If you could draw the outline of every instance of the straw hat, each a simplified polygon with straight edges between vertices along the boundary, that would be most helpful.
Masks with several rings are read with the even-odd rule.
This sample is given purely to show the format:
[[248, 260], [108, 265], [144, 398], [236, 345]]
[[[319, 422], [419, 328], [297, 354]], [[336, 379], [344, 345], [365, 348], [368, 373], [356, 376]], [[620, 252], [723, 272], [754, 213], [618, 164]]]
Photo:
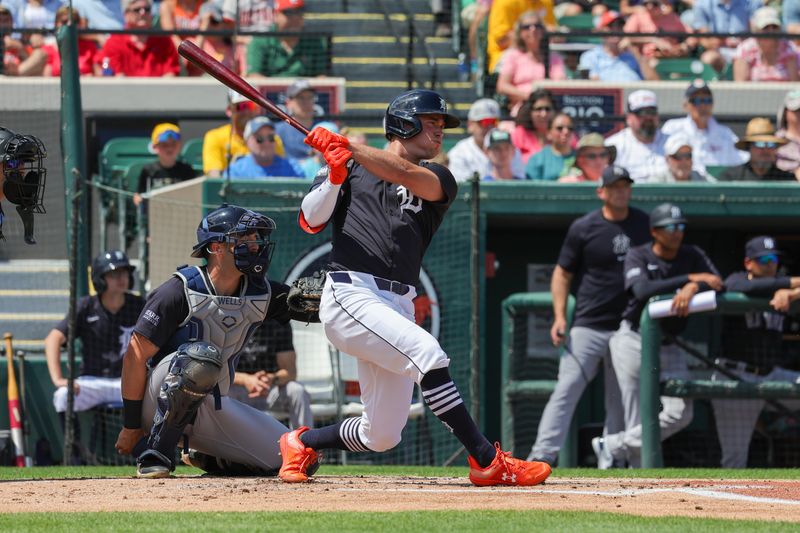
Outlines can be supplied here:
[[761, 117], [757, 117], [750, 120], [747, 125], [745, 136], [735, 144], [736, 148], [742, 150], [748, 150], [750, 143], [759, 141], [772, 142], [782, 145], [789, 142], [785, 139], [775, 135], [775, 129], [771, 122], [768, 118]]

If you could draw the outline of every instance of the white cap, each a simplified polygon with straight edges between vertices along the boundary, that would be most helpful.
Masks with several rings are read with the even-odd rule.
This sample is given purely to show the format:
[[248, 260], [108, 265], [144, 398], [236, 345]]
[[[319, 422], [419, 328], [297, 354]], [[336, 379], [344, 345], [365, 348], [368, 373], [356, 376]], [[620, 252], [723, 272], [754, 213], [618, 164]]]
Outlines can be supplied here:
[[628, 96], [628, 109], [630, 112], [634, 112], [644, 108], [652, 107], [657, 108], [657, 99], [655, 93], [649, 90], [636, 90]]
[[500, 108], [498, 102], [492, 99], [486, 98], [482, 98], [475, 101], [471, 106], [468, 113], [468, 120], [476, 122], [485, 119], [500, 119]]
[[756, 29], [761, 30], [770, 25], [776, 25], [782, 28], [782, 24], [780, 16], [777, 11], [773, 7], [765, 6], [756, 10], [751, 19], [753, 25]]
[[669, 137], [665, 143], [664, 148], [666, 155], [671, 156], [675, 155], [682, 147], [687, 146], [691, 148], [692, 146], [690, 139], [685, 135], [681, 133], [677, 133]]

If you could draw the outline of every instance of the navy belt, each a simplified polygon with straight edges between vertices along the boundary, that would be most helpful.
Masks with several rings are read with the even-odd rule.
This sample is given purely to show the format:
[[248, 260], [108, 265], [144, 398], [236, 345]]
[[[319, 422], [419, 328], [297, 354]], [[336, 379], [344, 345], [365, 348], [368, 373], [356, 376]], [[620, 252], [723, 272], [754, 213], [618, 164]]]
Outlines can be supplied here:
[[[397, 281], [390, 280], [375, 276], [372, 277], [378, 289], [392, 292], [399, 295], [404, 296], [411, 290], [410, 286]], [[353, 284], [353, 281], [347, 272], [332, 272], [328, 274], [334, 282], [341, 283]]]

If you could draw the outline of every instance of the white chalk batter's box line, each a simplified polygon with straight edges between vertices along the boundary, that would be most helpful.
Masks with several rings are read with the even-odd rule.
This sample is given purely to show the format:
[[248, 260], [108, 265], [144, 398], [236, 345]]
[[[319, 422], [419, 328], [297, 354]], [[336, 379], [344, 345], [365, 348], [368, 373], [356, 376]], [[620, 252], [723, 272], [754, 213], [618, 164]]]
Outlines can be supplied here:
[[[791, 500], [752, 496], [707, 489], [676, 487], [672, 488], [632, 489], [623, 489], [607, 491], [595, 490], [570, 490], [528, 489], [513, 487], [495, 487], [489, 490], [471, 489], [431, 489], [425, 488], [373, 489], [337, 488], [333, 490], [345, 492], [378, 492], [417, 493], [422, 492], [436, 494], [481, 494], [494, 495], [501, 491], [516, 494], [524, 493], [537, 494], [555, 494], [618, 497], [635, 496], [659, 493], [673, 492], [705, 497], [711, 499], [744, 501], [753, 503], [789, 505], [800, 505], [800, 500]], [[738, 489], [752, 488], [749, 486], [729, 486]]]

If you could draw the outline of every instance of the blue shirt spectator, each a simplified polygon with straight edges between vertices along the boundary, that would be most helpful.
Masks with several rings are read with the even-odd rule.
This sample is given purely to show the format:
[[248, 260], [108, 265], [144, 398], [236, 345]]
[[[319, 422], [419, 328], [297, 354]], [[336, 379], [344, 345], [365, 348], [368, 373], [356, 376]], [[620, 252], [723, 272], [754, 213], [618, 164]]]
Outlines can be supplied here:
[[124, 24], [124, 16], [120, 0], [73, 0], [73, 8], [79, 11], [83, 19], [86, 20], [88, 28], [97, 29], [122, 29]]
[[[800, 25], [800, 0], [783, 0], [782, 7], [782, 18], [784, 27], [786, 31], [796, 31], [798, 30], [797, 26]], [[793, 24], [796, 28], [790, 28]]]
[[717, 0], [696, 0], [692, 9], [693, 13], [693, 28], [697, 30], [706, 30], [710, 32], [729, 33], [749, 32], [749, 21], [755, 10], [762, 6], [761, 0], [731, 0], [727, 3]]
[[622, 52], [618, 55], [611, 55], [602, 45], [588, 50], [581, 55], [578, 70], [588, 70], [590, 79], [596, 79], [602, 81], [625, 82], [641, 81], [643, 78], [639, 65], [634, 55], [628, 52]]
[[257, 162], [252, 154], [248, 154], [239, 158], [230, 165], [229, 174], [231, 179], [254, 179], [271, 177], [280, 178], [304, 178], [305, 176], [301, 167], [293, 159], [286, 159], [279, 156], [274, 156], [272, 163], [265, 166], [261, 165]]
[[532, 156], [528, 161], [525, 172], [527, 179], [550, 181], [555, 181], [567, 171], [575, 162], [575, 152], [565, 155], [557, 153], [551, 146], [547, 146]]

